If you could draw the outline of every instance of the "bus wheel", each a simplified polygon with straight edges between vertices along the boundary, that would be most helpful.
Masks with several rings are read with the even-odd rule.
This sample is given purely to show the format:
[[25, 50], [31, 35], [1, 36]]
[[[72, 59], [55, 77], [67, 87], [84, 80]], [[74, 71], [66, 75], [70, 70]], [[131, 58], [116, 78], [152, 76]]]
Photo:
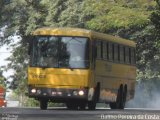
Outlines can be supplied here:
[[96, 102], [94, 101], [89, 101], [88, 104], [88, 109], [91, 110], [95, 110], [96, 106]]
[[[117, 99], [116, 99], [116, 102], [112, 102], [110, 103], [110, 107], [111, 109], [124, 109], [124, 106], [125, 106], [125, 100], [126, 98], [125, 97], [126, 96], [125, 94], [127, 94], [124, 92], [123, 85], [120, 86], [120, 88], [118, 89]], [[124, 93], [125, 93], [125, 94]], [[125, 96], [124, 95], [125, 95]]]
[[118, 103], [118, 109], [124, 109], [124, 92], [123, 85], [121, 85], [119, 90], [118, 97], [119, 100], [117, 101]]
[[93, 100], [88, 102], [88, 109], [91, 110], [95, 110], [96, 106], [97, 101], [98, 102], [100, 94], [100, 83], [98, 81], [95, 91], [93, 98]]
[[117, 103], [115, 102], [111, 102], [109, 105], [111, 109], [117, 109]]
[[78, 104], [74, 102], [73, 103], [69, 102], [67, 102], [66, 105], [68, 109], [73, 110], [77, 110], [78, 108]]
[[123, 100], [121, 104], [123, 105], [121, 105], [122, 109], [124, 109], [127, 97], [127, 85], [125, 85], [123, 91]]
[[40, 109], [42, 110], [46, 110], [48, 105], [48, 100], [40, 100]]
[[81, 102], [80, 104], [79, 102], [79, 106], [80, 110], [85, 110], [86, 106], [86, 102]]
[[120, 105], [121, 93], [121, 92], [120, 88], [121, 90], [121, 86], [118, 90], [116, 102], [112, 102], [109, 104], [111, 109], [119, 109]]

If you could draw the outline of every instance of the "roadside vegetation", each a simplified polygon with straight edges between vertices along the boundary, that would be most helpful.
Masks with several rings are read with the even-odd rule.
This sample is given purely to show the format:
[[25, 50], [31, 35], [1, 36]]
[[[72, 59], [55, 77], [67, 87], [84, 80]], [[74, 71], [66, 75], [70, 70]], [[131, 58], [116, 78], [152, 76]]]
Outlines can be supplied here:
[[[144, 101], [139, 101], [142, 107], [147, 107], [141, 104], [141, 102], [145, 104], [145, 102], [144, 98], [151, 100], [155, 95], [159, 94], [160, 89], [159, 84], [160, 86], [160, 0], [93, 0], [0, 0], [0, 46], [6, 45], [13, 49], [12, 54], [7, 60], [10, 61], [8, 65], [3, 67], [2, 69], [5, 70], [13, 69], [15, 74], [9, 77], [14, 80], [11, 83], [7, 82], [10, 89], [13, 89], [16, 95], [17, 95], [17, 99], [21, 101], [22, 106], [35, 106], [38, 104], [32, 99], [28, 100], [28, 98], [24, 95], [27, 91], [27, 69], [29, 55], [28, 57], [27, 53], [28, 45], [27, 41], [31, 38], [30, 37], [31, 32], [37, 28], [46, 26], [53, 27], [76, 27], [89, 29], [117, 36], [135, 41], [137, 44], [137, 82], [138, 86], [136, 92], [138, 96], [134, 96], [138, 100], [143, 99]], [[19, 41], [15, 43], [13, 37], [15, 35], [19, 37]], [[0, 74], [0, 83], [4, 79], [2, 74]]]

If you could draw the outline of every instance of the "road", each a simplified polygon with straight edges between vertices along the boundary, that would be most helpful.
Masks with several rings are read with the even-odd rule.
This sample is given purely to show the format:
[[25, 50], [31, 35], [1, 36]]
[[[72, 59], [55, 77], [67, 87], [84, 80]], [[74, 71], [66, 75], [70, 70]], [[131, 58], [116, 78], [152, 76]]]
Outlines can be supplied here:
[[41, 110], [37, 108], [0, 108], [0, 120], [160, 120], [160, 110], [154, 110], [134, 109], [117, 110], [103, 109], [97, 109], [94, 111], [85, 110], [83, 111], [78, 111], [68, 110], [65, 108], [50, 108], [47, 110]]

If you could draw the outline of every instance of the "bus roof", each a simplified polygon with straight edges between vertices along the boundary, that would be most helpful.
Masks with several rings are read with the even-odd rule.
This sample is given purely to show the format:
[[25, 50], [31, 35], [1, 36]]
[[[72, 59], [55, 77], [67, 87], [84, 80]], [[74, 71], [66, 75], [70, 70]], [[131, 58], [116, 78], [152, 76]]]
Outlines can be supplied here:
[[99, 40], [104, 40], [116, 43], [125, 45], [133, 47], [137, 46], [136, 45], [136, 43], [130, 40], [124, 39], [119, 37], [106, 34], [102, 33], [96, 32], [89, 30], [78, 28], [52, 28], [47, 27], [43, 28], [40, 28], [36, 30], [31, 34], [36, 35], [48, 35], [63, 36], [74, 36], [87, 37]]

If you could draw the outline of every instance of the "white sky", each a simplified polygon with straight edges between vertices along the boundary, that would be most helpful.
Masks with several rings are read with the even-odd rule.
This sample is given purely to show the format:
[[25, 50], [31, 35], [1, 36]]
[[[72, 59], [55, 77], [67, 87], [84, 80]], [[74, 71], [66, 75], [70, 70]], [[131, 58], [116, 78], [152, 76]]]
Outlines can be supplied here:
[[8, 64], [7, 63], [7, 61], [5, 59], [11, 55], [10, 51], [8, 49], [7, 51], [7, 46], [4, 46], [0, 48], [0, 66]]
[[[9, 46], [5, 45], [1, 47], [0, 48], [0, 68], [2, 66], [6, 66], [9, 62], [10, 61], [6, 61], [6, 57], [7, 58], [12, 54], [11, 51], [12, 53], [12, 48], [9, 48]], [[6, 78], [13, 74], [14, 71], [13, 70], [9, 70], [10, 71], [5, 72], [7, 71], [4, 71], [3, 74]], [[14, 41], [13, 43], [17, 43], [19, 40], [18, 36], [15, 36], [13, 37]]]
[[[11, 51], [7, 49], [7, 46], [6, 45], [0, 48], [0, 66], [3, 66], [8, 64], [8, 61], [4, 60], [7, 58], [11, 55]], [[9, 72], [5, 72], [2, 74], [6, 77], [7, 77], [12, 74], [12, 71], [7, 71]]]

